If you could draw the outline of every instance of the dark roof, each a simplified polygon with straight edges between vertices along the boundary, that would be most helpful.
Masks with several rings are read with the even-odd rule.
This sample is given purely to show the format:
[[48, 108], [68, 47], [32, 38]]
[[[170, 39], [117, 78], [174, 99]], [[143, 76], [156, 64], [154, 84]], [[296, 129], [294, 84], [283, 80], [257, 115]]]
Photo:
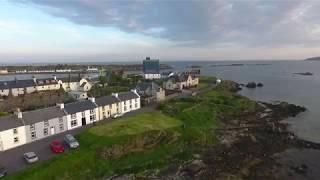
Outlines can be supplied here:
[[97, 97], [95, 101], [98, 106], [103, 106], [113, 104], [121, 101], [117, 98], [113, 96], [104, 96], [99, 98], [98, 99]]
[[131, 92], [124, 92], [118, 93], [118, 97], [121, 101], [135, 99], [135, 98], [139, 98], [139, 97], [136, 93], [129, 91]]
[[141, 82], [143, 83], [139, 83], [136, 87], [137, 91], [145, 91], [149, 88], [157, 90], [159, 89], [159, 85], [153, 82]]
[[6, 130], [19, 127], [19, 126], [23, 126], [24, 125], [22, 121], [22, 119], [18, 119], [16, 115], [8, 115], [10, 116], [6, 116], [0, 117], [0, 131]]
[[33, 80], [31, 79], [27, 79], [29, 80], [20, 80], [6, 81], [0, 82], [0, 89], [4, 89], [21, 88], [31, 87], [35, 86], [35, 84]]
[[59, 108], [60, 107], [53, 107], [45, 108], [32, 111], [23, 112], [22, 115], [22, 117], [26, 125], [28, 125], [43, 121], [48, 120], [55, 118], [61, 117], [65, 115], [64, 111]]
[[83, 82], [80, 86], [80, 87], [84, 87], [87, 83], [88, 82]]
[[83, 100], [85, 101], [80, 101], [72, 103], [67, 104], [66, 103], [64, 108], [67, 113], [72, 114], [79, 112], [86, 111], [84, 110], [89, 110], [93, 109], [97, 107], [94, 103], [89, 100]]

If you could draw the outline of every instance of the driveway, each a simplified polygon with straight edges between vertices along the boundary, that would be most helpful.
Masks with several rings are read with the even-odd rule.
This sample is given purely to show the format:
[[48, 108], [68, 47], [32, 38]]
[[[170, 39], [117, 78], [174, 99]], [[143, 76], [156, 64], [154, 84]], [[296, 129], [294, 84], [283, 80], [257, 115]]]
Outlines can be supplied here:
[[[36, 153], [39, 158], [39, 161], [42, 161], [47, 160], [53, 157], [58, 155], [51, 152], [49, 145], [51, 141], [57, 139], [62, 141], [65, 135], [67, 134], [71, 134], [75, 135], [80, 133], [84, 131], [86, 129], [93, 126], [93, 124], [83, 126], [79, 128], [67, 131], [63, 133], [58, 134], [30, 143], [5, 151], [0, 153], [0, 165], [6, 167], [9, 175], [14, 172], [18, 171], [30, 165], [26, 163], [24, 159], [23, 158], [23, 153], [32, 151]], [[133, 116], [141, 113], [155, 111], [155, 109], [156, 105], [149, 105], [151, 106], [143, 107], [135, 111], [132, 111], [125, 114], [124, 117]], [[96, 125], [102, 124], [109, 123], [116, 120], [121, 120], [122, 118], [113, 120], [109, 120], [111, 119], [100, 121]], [[70, 148], [65, 148], [66, 152], [68, 152]]]

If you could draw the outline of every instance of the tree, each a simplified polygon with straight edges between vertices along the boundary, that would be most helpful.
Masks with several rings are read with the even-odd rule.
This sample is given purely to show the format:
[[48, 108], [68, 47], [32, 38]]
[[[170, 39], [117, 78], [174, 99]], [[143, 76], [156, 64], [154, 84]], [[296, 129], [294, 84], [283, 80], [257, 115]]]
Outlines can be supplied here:
[[99, 83], [103, 85], [104, 88], [106, 83], [107, 83], [107, 79], [106, 76], [99, 76]]

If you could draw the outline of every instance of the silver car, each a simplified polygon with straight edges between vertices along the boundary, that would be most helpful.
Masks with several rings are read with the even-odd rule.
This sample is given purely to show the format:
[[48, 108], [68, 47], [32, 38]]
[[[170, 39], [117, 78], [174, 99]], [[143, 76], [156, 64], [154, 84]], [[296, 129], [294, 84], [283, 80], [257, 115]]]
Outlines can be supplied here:
[[36, 156], [35, 152], [26, 152], [28, 153], [24, 153], [24, 155], [23, 155], [25, 160], [29, 163], [32, 164], [30, 163], [34, 163], [38, 161], [40, 159]]
[[67, 134], [64, 139], [66, 143], [70, 148], [74, 149], [79, 147], [79, 143], [75, 138], [73, 135], [69, 134]]

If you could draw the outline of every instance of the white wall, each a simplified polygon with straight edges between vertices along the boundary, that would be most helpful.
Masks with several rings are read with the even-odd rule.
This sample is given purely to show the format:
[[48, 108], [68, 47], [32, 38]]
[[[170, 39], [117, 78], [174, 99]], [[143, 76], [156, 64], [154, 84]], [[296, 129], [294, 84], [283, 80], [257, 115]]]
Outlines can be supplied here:
[[[71, 125], [71, 121], [73, 120], [71, 117], [71, 115], [67, 115], [67, 126], [68, 130], [74, 129], [82, 126], [82, 112], [77, 112], [76, 115], [77, 125], [72, 127]], [[94, 111], [93, 115], [95, 115], [95, 120], [93, 121], [90, 121], [90, 110], [88, 110], [84, 111], [85, 118], [86, 120], [86, 124], [90, 124], [94, 122], [99, 120], [98, 109], [99, 108], [95, 108]]]
[[[13, 133], [13, 129], [11, 129], [3, 131], [0, 132], [0, 150], [4, 151], [21, 145], [26, 144], [26, 137], [25, 126], [21, 126], [16, 128], [17, 130], [17, 134], [15, 134]], [[18, 137], [19, 141], [20, 142], [15, 143], [14, 141], [14, 137]]]
[[9, 89], [2, 89], [4, 90], [0, 90], [0, 96], [8, 96], [9, 94]]
[[144, 74], [144, 78], [147, 79], [160, 79], [161, 78], [161, 74]]

